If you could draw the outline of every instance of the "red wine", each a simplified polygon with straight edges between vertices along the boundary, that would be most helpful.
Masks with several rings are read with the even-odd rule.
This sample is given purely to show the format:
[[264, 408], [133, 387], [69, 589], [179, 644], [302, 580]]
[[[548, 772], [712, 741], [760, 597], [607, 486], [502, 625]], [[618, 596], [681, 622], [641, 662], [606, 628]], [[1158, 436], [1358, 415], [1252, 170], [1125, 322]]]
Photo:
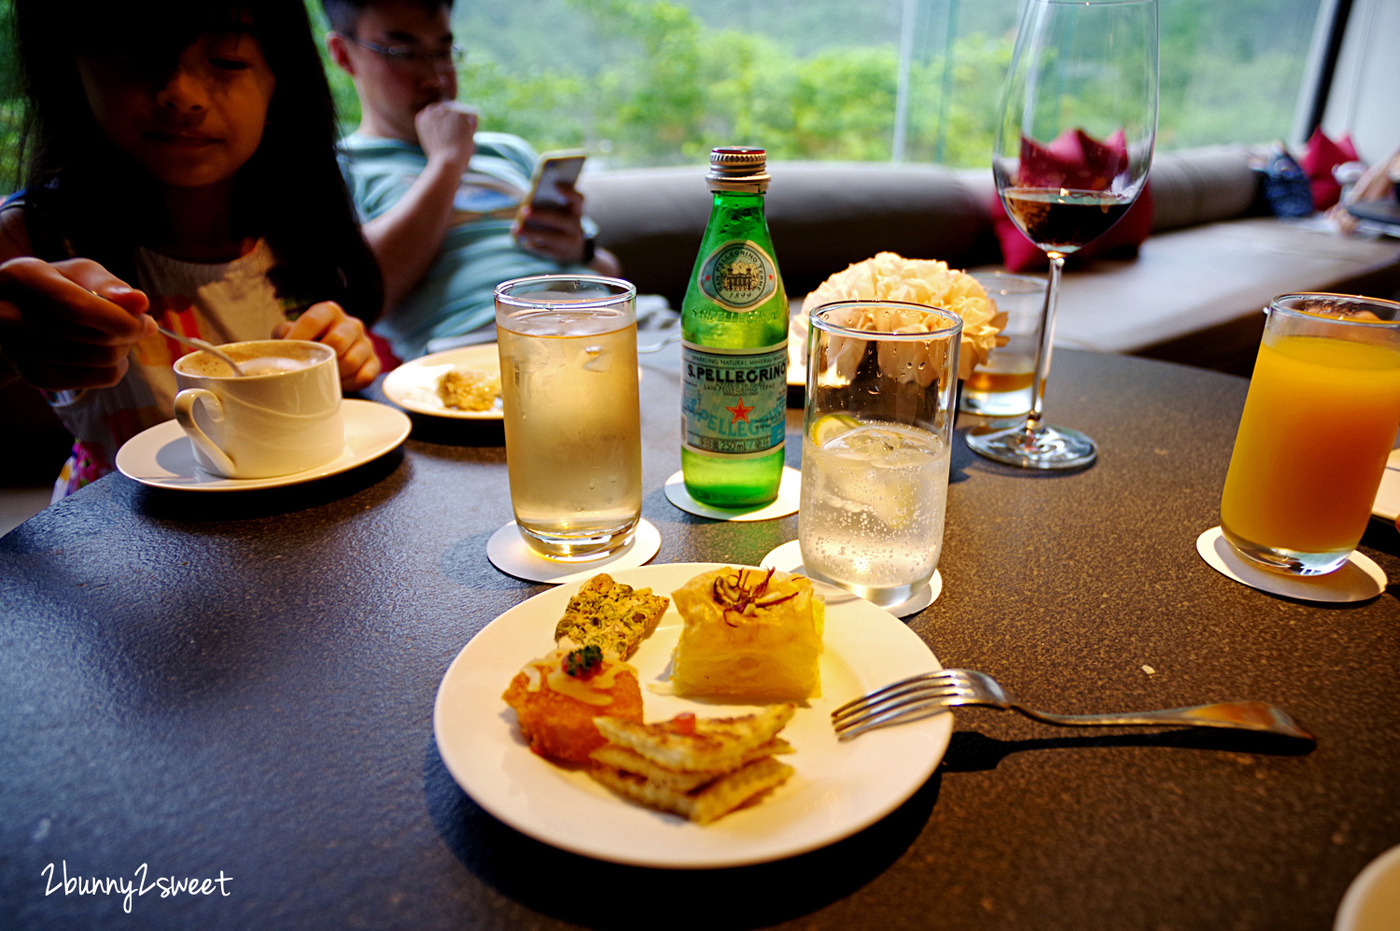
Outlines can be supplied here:
[[1075, 251], [1103, 234], [1120, 219], [1134, 200], [1133, 196], [1108, 192], [1016, 187], [1003, 190], [1001, 194], [1008, 213], [1019, 228], [1041, 249], [1065, 254]]

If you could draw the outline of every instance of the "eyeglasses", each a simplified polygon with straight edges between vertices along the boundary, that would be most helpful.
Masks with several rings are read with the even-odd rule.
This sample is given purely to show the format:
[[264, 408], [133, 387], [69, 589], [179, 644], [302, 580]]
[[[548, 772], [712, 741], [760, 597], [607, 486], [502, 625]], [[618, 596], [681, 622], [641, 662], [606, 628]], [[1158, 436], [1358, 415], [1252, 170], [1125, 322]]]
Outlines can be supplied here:
[[348, 41], [374, 53], [394, 65], [404, 67], [411, 67], [415, 65], [428, 65], [439, 70], [449, 70], [460, 64], [465, 59], [465, 49], [455, 45], [448, 48], [429, 51], [423, 51], [403, 46], [388, 47], [360, 40], [352, 36], [342, 35]]

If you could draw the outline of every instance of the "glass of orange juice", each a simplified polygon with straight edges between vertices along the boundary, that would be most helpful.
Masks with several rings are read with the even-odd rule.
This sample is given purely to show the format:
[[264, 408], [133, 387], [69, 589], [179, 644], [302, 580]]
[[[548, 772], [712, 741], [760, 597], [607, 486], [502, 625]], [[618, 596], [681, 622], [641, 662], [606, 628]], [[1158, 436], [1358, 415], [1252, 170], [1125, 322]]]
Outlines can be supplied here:
[[1221, 501], [1221, 529], [1226, 540], [1247, 562], [1292, 575], [1320, 575], [1341, 568], [1361, 539], [1400, 424], [1400, 303], [1366, 297], [1319, 293], [1281, 295], [1271, 302]]

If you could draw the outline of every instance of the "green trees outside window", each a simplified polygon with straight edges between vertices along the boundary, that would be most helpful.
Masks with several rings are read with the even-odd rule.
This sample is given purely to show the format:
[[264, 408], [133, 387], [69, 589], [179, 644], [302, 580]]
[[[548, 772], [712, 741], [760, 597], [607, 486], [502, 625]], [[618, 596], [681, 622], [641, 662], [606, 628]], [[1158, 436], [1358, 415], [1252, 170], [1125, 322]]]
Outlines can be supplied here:
[[[771, 159], [938, 162], [954, 167], [988, 166], [997, 100], [1012, 49], [1016, 0], [516, 0], [506, 3], [457, 0], [453, 27], [468, 56], [460, 68], [461, 98], [482, 110], [482, 128], [520, 134], [540, 150], [580, 146], [593, 154], [593, 168], [703, 163], [714, 145], [747, 143], [765, 146]], [[1161, 0], [1161, 103], [1158, 150], [1236, 143], [1264, 144], [1290, 134], [1321, 0]], [[0, 52], [0, 176], [6, 189], [14, 184], [14, 141], [19, 110], [7, 27]], [[348, 78], [327, 64], [346, 128], [358, 123], [358, 104]], [[326, 29], [318, 0], [307, 0], [314, 22]], [[8, 25], [10, 0], [0, 0], [0, 14]]]

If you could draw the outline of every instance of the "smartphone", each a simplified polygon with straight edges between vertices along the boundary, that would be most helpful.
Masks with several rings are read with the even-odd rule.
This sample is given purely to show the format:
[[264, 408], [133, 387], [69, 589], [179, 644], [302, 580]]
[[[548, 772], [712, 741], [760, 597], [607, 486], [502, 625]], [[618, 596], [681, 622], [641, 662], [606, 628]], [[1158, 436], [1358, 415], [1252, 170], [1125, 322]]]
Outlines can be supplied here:
[[1382, 200], [1358, 202], [1347, 205], [1348, 212], [1358, 219], [1372, 222], [1393, 229], [1400, 226], [1400, 203]]
[[568, 150], [544, 153], [537, 163], [533, 176], [529, 193], [523, 203], [536, 208], [561, 208], [566, 206], [567, 202], [557, 189], [558, 184], [574, 185], [581, 173], [586, 156], [582, 151]]

